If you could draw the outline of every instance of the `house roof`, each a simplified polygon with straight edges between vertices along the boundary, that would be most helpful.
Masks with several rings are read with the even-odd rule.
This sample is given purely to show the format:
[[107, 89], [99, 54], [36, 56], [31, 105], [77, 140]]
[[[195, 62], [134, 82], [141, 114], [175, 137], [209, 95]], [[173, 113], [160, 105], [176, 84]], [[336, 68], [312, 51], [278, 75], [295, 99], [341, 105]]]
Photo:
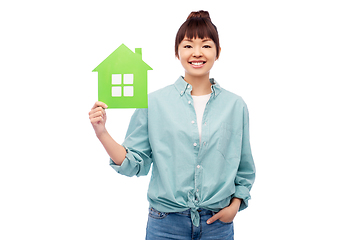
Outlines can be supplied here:
[[153, 69], [142, 60], [141, 49], [136, 49], [135, 53], [131, 51], [128, 47], [122, 44], [114, 51], [94, 69], [93, 72], [110, 71], [113, 73], [118, 73], [127, 72], [132, 73], [141, 70], [151, 70]]

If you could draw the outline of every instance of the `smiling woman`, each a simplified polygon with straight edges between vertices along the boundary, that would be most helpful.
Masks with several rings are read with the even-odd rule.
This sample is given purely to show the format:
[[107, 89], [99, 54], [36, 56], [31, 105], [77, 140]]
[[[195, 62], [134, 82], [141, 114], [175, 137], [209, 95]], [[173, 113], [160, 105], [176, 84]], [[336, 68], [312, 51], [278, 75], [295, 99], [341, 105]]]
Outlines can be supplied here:
[[180, 76], [175, 83], [154, 92], [148, 95], [148, 108], [136, 110], [130, 122], [125, 140], [122, 145], [115, 142], [105, 128], [106, 116], [106, 103], [96, 102], [89, 115], [97, 136], [111, 157], [110, 164], [118, 173], [128, 176], [138, 176], [147, 175], [152, 167], [152, 174], [148, 192], [149, 210], [146, 240], [179, 239], [219, 239], [228, 240], [233, 239], [233, 220], [238, 211], [247, 208], [251, 189], [255, 179], [255, 169], [249, 141], [249, 122], [247, 106], [242, 98], [224, 89], [214, 79], [209, 78], [210, 72], [221, 51], [218, 34], [215, 26], [211, 21], [208, 12], [200, 11], [191, 13], [176, 35], [175, 54], [185, 69], [185, 76]]

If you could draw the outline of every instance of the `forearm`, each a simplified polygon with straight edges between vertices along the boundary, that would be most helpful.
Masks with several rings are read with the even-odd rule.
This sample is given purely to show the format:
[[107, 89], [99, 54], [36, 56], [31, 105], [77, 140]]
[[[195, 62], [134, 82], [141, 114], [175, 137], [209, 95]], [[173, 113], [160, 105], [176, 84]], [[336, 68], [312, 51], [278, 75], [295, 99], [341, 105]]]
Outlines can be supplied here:
[[115, 164], [120, 165], [121, 165], [125, 158], [126, 154], [127, 153], [125, 148], [121, 145], [116, 142], [110, 135], [107, 131], [105, 131], [99, 135], [97, 135], [98, 138], [104, 147], [110, 157], [114, 162]]

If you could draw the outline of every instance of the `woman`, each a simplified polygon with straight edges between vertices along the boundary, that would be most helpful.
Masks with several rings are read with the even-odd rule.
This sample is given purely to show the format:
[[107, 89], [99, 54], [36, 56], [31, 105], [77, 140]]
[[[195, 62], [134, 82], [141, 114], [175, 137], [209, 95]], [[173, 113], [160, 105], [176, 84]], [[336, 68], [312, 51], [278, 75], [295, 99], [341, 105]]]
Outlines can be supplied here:
[[175, 55], [180, 61], [186, 73], [173, 84], [150, 94], [147, 109], [137, 109], [131, 119], [124, 143], [120, 145], [113, 140], [105, 128], [107, 104], [100, 102], [96, 102], [89, 115], [96, 134], [111, 158], [110, 164], [118, 173], [128, 176], [139, 176], [148, 174], [152, 164], [152, 175], [148, 190], [149, 214], [146, 239], [233, 239], [233, 220], [237, 212], [247, 207], [251, 188], [255, 178], [255, 168], [249, 142], [249, 122], [247, 106], [242, 98], [220, 87], [215, 80], [209, 78], [210, 70], [220, 54], [221, 49], [217, 30], [207, 11], [191, 12], [188, 18], [179, 29], [175, 41]]

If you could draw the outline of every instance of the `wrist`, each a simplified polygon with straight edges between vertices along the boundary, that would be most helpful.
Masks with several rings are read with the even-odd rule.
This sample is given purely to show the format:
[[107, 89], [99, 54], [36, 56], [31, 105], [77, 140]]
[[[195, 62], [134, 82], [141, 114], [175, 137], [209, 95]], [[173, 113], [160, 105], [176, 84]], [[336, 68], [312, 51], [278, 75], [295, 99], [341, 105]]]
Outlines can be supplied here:
[[97, 138], [101, 141], [104, 137], [104, 136], [108, 134], [107, 130], [104, 128], [102, 131], [98, 132], [96, 132], [96, 134]]
[[237, 210], [237, 212], [240, 208], [240, 204], [241, 206], [242, 199], [240, 199], [235, 197], [231, 199], [231, 202], [229, 206]]

